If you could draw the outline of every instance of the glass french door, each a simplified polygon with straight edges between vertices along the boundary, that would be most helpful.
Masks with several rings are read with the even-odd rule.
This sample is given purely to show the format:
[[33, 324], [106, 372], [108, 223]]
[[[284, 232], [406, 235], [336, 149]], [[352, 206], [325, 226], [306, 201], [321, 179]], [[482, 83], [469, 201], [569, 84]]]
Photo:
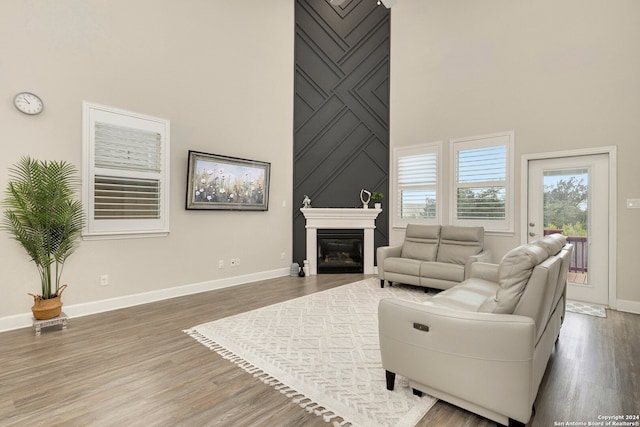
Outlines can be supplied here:
[[530, 160], [528, 164], [528, 201], [527, 238], [529, 242], [537, 240], [546, 234], [561, 233], [574, 245], [574, 252], [568, 276], [567, 298], [573, 300], [608, 305], [609, 286], [608, 281], [609, 259], [608, 255], [609, 203], [608, 191], [609, 185], [609, 170], [608, 155], [604, 154]]

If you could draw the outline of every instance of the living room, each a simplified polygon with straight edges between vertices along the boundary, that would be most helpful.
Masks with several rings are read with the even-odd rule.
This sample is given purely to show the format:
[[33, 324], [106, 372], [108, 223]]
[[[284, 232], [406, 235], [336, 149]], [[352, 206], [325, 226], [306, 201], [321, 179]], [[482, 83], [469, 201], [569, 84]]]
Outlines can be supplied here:
[[[162, 237], [134, 239], [85, 239], [65, 267], [65, 309], [71, 318], [174, 297], [286, 276], [293, 258], [292, 212], [303, 203], [293, 197], [294, 1], [263, 2], [149, 1], [120, 2], [76, 1], [42, 3], [8, 0], [0, 4], [1, 40], [0, 85], [5, 101], [0, 107], [3, 154], [0, 160], [0, 187], [5, 188], [8, 178], [7, 170], [24, 154], [43, 159], [61, 159], [82, 166], [82, 101], [87, 101], [171, 120], [169, 234]], [[547, 1], [533, 4], [503, 0], [490, 3], [400, 0], [391, 8], [390, 87], [390, 149], [510, 130], [515, 132], [514, 195], [514, 231], [485, 237], [495, 261], [522, 241], [522, 156], [617, 146], [614, 253], [610, 265], [616, 293], [609, 305], [625, 312], [640, 313], [640, 286], [633, 266], [640, 250], [639, 210], [627, 208], [627, 199], [639, 198], [640, 171], [632, 164], [639, 156], [639, 92], [640, 5], [633, 1], [560, 3]], [[188, 150], [271, 162], [270, 203], [267, 212], [195, 211], [184, 210]], [[0, 331], [30, 326], [28, 293], [37, 291], [38, 275], [21, 249], [6, 236], [0, 245], [0, 278], [6, 284], [0, 306]], [[46, 106], [42, 114], [27, 117], [12, 106], [13, 95], [24, 90], [39, 94]], [[389, 227], [389, 243], [402, 242], [404, 229]], [[101, 287], [100, 276], [108, 275], [109, 283]], [[101, 339], [86, 330], [86, 340]], [[232, 267], [229, 260], [239, 258], [241, 263]], [[288, 295], [286, 286], [274, 288]], [[107, 324], [100, 333], [109, 334]]]

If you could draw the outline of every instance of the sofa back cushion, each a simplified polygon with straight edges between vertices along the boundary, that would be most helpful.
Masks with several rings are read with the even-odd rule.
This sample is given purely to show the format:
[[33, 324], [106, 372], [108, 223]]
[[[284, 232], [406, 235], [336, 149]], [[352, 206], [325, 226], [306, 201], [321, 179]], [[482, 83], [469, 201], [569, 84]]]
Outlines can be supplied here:
[[479, 311], [495, 313], [512, 314], [523, 292], [532, 273], [533, 268], [548, 257], [547, 251], [539, 246], [532, 244], [527, 244], [515, 248], [508, 252], [502, 259], [498, 267], [498, 277], [499, 287], [496, 293], [495, 297], [487, 299], [483, 305], [479, 308]]
[[402, 249], [401, 257], [427, 261], [435, 261], [437, 253], [440, 234], [441, 226], [435, 225], [407, 224], [405, 239]]
[[534, 243], [546, 250], [549, 256], [558, 254], [563, 247], [566, 243], [566, 237], [561, 234], [555, 233], [557, 234], [553, 234], [545, 236], [541, 239]]
[[536, 346], [543, 333], [551, 313], [550, 309], [551, 307], [558, 276], [562, 265], [562, 260], [557, 256], [550, 256], [539, 264], [535, 266], [520, 299], [514, 309], [513, 314], [526, 316], [531, 318], [535, 321], [536, 327]]
[[469, 256], [475, 255], [483, 251], [484, 237], [484, 227], [450, 226], [442, 226], [440, 234], [440, 243], [437, 254], [436, 260], [439, 262], [451, 263], [463, 265], [465, 264]]

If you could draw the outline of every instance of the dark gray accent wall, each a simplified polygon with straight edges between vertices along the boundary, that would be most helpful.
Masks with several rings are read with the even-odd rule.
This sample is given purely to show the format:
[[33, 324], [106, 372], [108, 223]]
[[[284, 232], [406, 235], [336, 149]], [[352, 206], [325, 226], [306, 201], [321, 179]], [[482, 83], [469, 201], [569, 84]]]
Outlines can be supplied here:
[[376, 222], [375, 247], [388, 244], [389, 105], [390, 11], [373, 0], [348, 0], [338, 7], [329, 4], [329, 0], [296, 0], [295, 15], [295, 73], [293, 182], [294, 186], [293, 259], [301, 264], [306, 252], [305, 218], [299, 211], [305, 194], [311, 197], [312, 207], [361, 207], [359, 193], [363, 189], [385, 193], [382, 212]]

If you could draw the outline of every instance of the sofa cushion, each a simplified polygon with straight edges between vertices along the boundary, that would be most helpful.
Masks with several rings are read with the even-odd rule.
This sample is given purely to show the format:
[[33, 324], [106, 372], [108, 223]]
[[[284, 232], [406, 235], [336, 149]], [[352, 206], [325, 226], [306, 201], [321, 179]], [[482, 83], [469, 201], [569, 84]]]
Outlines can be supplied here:
[[566, 237], [558, 233], [548, 235], [539, 240], [533, 243], [545, 249], [549, 256], [556, 255], [562, 248], [566, 242]]
[[468, 257], [480, 253], [483, 249], [484, 231], [483, 227], [449, 226], [442, 226], [440, 234], [440, 243], [435, 261], [465, 265]]
[[466, 281], [462, 284], [438, 293], [430, 300], [435, 304], [458, 310], [473, 311], [478, 311], [479, 308], [487, 298], [493, 298], [497, 290], [498, 284], [487, 280], [474, 278]]
[[498, 280], [499, 286], [494, 297], [487, 299], [481, 306], [479, 311], [486, 312], [508, 314], [512, 314], [525, 288], [534, 267], [548, 257], [547, 251], [539, 246], [532, 244], [526, 244], [513, 249], [506, 254], [502, 259], [498, 267]]
[[435, 261], [438, 248], [441, 227], [438, 225], [431, 225], [407, 224], [405, 239], [402, 249], [401, 257], [406, 258], [425, 261]]
[[419, 277], [420, 273], [420, 266], [421, 262], [418, 260], [403, 258], [392, 257], [384, 259], [384, 268], [385, 272], [395, 273], [399, 274], [408, 275]]
[[464, 280], [464, 275], [465, 271], [463, 265], [447, 263], [433, 262], [420, 262], [420, 277], [425, 277], [442, 280], [461, 282]]

